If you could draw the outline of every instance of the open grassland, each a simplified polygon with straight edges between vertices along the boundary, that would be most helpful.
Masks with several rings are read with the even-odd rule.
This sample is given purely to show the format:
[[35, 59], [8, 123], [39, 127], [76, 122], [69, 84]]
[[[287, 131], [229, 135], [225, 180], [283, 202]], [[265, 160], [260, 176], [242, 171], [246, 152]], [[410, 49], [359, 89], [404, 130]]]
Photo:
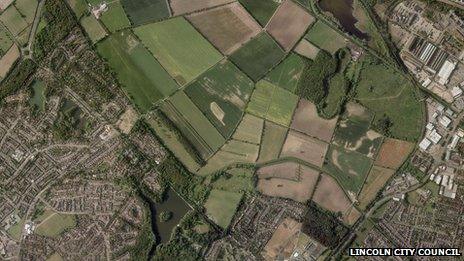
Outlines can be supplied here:
[[247, 112], [251, 113], [258, 116], [285, 126], [289, 126], [291, 121], [292, 116], [298, 100], [297, 96], [289, 92], [266, 81], [262, 80], [256, 84], [256, 88], [252, 95], [251, 100], [247, 108]]
[[294, 200], [303, 203], [310, 199], [319, 176], [319, 172], [304, 166], [294, 163], [283, 163], [275, 165], [267, 166], [259, 170], [257, 174], [259, 178], [257, 188], [259, 192], [268, 196], [286, 198]]
[[255, 81], [259, 80], [262, 77], [280, 61], [284, 57], [285, 53], [280, 47], [267, 33], [263, 32], [248, 42], [240, 48], [231, 54], [230, 59], [234, 63], [251, 78]]
[[356, 87], [356, 98], [365, 106], [375, 113], [374, 124], [386, 117], [389, 119], [392, 125], [389, 129], [391, 136], [400, 139], [404, 139], [410, 141], [417, 141], [421, 134], [421, 128], [423, 120], [422, 108], [422, 104], [415, 96], [415, 88], [410, 82], [397, 72], [376, 60], [371, 59], [364, 66], [361, 73], [358, 85]]
[[98, 20], [92, 15], [87, 15], [89, 16], [82, 17], [80, 21], [81, 24], [85, 31], [88, 35], [92, 42], [95, 43], [104, 38], [107, 34], [105, 30]]
[[310, 137], [295, 131], [290, 130], [288, 134], [281, 153], [280, 157], [293, 157], [298, 158], [321, 168], [324, 162], [324, 157], [328, 148], [328, 144], [319, 140]]
[[264, 127], [264, 120], [250, 114], [245, 114], [233, 135], [233, 139], [256, 144], [259, 144], [261, 141], [262, 132]]
[[350, 226], [356, 223], [356, 222], [361, 216], [362, 215], [360, 211], [356, 209], [356, 207], [355, 206], [351, 206], [349, 209], [342, 214], [342, 221], [346, 224]]
[[16, 45], [12, 45], [10, 48], [3, 57], [0, 58], [0, 79], [3, 79], [8, 73], [12, 67], [19, 58], [20, 57], [20, 53], [19, 49]]
[[45, 219], [36, 226], [35, 233], [39, 235], [50, 237], [55, 237], [59, 235], [67, 229], [72, 228], [76, 226], [76, 220], [74, 215], [68, 215], [56, 213], [50, 213]]
[[[243, 154], [232, 153], [221, 149], [209, 159], [206, 165], [199, 169], [197, 173], [202, 176], [211, 174], [230, 166], [230, 165], [238, 163], [254, 163], [254, 152], [250, 152], [253, 153], [249, 155]], [[250, 149], [256, 148], [256, 150], [259, 150], [259, 146], [251, 147], [254, 145], [247, 147]]]
[[157, 21], [170, 16], [169, 6], [166, 0], [121, 0], [121, 3], [126, 13], [131, 21], [133, 25], [139, 25], [150, 22]]
[[24, 14], [24, 18], [30, 25], [33, 21], [35, 16], [36, 8], [38, 3], [37, 0], [16, 0], [14, 4], [18, 10], [23, 16]]
[[4, 29], [3, 26], [0, 25], [0, 48], [2, 56], [5, 53], [9, 50], [13, 43], [13, 42], [8, 33], [5, 27]]
[[294, 51], [302, 56], [303, 56], [312, 60], [314, 60], [319, 52], [320, 49], [314, 45], [306, 39], [302, 39], [299, 44], [295, 47]]
[[353, 193], [354, 195], [358, 193], [362, 186], [366, 177], [366, 176], [370, 169], [372, 164], [372, 160], [365, 156], [356, 152], [348, 151], [335, 146], [331, 146], [327, 154], [327, 158], [323, 168], [333, 175], [340, 183], [345, 189]]
[[174, 15], [179, 15], [189, 13], [200, 10], [211, 8], [217, 6], [226, 4], [235, 1], [233, 0], [191, 0], [187, 1], [183, 0], [170, 0], [170, 5], [172, 9]]
[[212, 187], [215, 189], [238, 193], [243, 192], [248, 192], [254, 190], [254, 180], [253, 182], [254, 170], [252, 169], [238, 168], [234, 168], [224, 173], [212, 183]]
[[66, 0], [66, 1], [71, 8], [74, 13], [78, 19], [82, 17], [85, 13], [87, 10], [87, 5], [85, 1], [86, 0]]
[[266, 244], [266, 245], [261, 253], [265, 260], [280, 260], [279, 256], [280, 257], [287, 257], [291, 256], [293, 252], [295, 247], [299, 241], [299, 238], [301, 234], [302, 223], [300, 223], [293, 219], [289, 218], [285, 218], [279, 225], [273, 234], [271, 238]]
[[10, 5], [0, 16], [0, 21], [6, 26], [13, 36], [16, 36], [20, 34], [28, 25], [27, 21], [25, 20], [19, 12], [14, 5]]
[[224, 137], [228, 138], [232, 133], [240, 121], [254, 86], [253, 82], [234, 65], [230, 62], [225, 60], [203, 74], [185, 89], [185, 92], [202, 112]]
[[331, 141], [337, 122], [337, 118], [329, 120], [324, 119], [319, 116], [316, 107], [313, 103], [308, 101], [304, 99], [300, 99], [292, 121], [291, 128], [298, 131], [302, 132], [312, 137], [314, 137], [327, 142]]
[[225, 191], [222, 190], [212, 189], [205, 204], [206, 214], [217, 224], [224, 229], [227, 229], [237, 209], [243, 195], [242, 193], [238, 193]]
[[141, 40], [144, 45], [151, 51], [158, 60], [176, 81], [182, 85], [189, 82], [206, 70], [218, 62], [222, 57], [220, 53], [189, 24], [189, 22], [182, 17], [178, 17], [157, 23], [149, 24], [135, 28], [134, 31]]
[[264, 0], [239, 0], [239, 1], [252, 16], [264, 27], [272, 16], [276, 10], [279, 5], [279, 4], [274, 1]]
[[258, 162], [264, 162], [272, 160], [278, 158], [287, 134], [287, 128], [281, 126], [276, 124], [269, 121], [265, 121], [262, 140], [260, 150], [259, 158]]
[[172, 94], [178, 87], [176, 83], [149, 52], [145, 47], [143, 47], [129, 31], [122, 31], [112, 35], [97, 45], [99, 52], [108, 62], [117, 75], [117, 77], [122, 86], [132, 100], [142, 112], [148, 111], [154, 103], [163, 97]]
[[320, 179], [316, 187], [312, 200], [317, 204], [323, 208], [332, 212], [336, 213], [340, 212], [343, 213], [349, 209], [351, 203], [344, 191], [340, 186], [335, 179], [330, 176], [326, 174], [322, 174]]
[[221, 148], [221, 151], [226, 152], [227, 152], [238, 155], [244, 158], [246, 160], [243, 162], [253, 162], [257, 159], [259, 151], [259, 145], [244, 142], [231, 139]]
[[374, 164], [384, 167], [393, 169], [397, 169], [401, 166], [408, 156], [412, 151], [414, 147], [414, 143], [406, 142], [401, 140], [386, 138], [380, 149], [377, 157]]
[[376, 132], [369, 129], [372, 118], [372, 114], [364, 107], [358, 104], [352, 103], [348, 103], [346, 107], [346, 111], [342, 117], [335, 132], [333, 143], [348, 150], [359, 152], [371, 158], [375, 155], [382, 141], [382, 136]]
[[324, 23], [318, 20], [310, 29], [305, 37], [307, 39], [318, 47], [327, 51], [333, 54], [338, 50], [346, 46], [344, 37]]
[[266, 75], [265, 79], [270, 82], [293, 93], [296, 89], [303, 70], [305, 67], [305, 63], [301, 57], [293, 53], [291, 53], [288, 57]]
[[121, 4], [118, 0], [116, 0], [107, 4], [108, 8], [108, 10], [102, 13], [101, 18], [100, 18], [103, 23], [108, 29], [110, 32], [114, 32], [121, 29], [126, 28], [131, 26], [130, 22], [126, 15], [124, 10]]
[[359, 206], [361, 209], [365, 209], [370, 202], [375, 199], [378, 192], [384, 187], [386, 182], [395, 174], [395, 171], [393, 170], [377, 166], [374, 165], [368, 175], [361, 191], [358, 196]]
[[287, 51], [291, 50], [307, 29], [316, 19], [312, 16], [297, 4], [290, 0], [287, 0], [282, 3], [277, 10], [267, 25], [266, 28], [269, 33], [280, 45], [283, 49]]
[[180, 91], [170, 98], [162, 107], [163, 112], [172, 120], [178, 128], [184, 135], [193, 144], [200, 154], [205, 160], [224, 144], [225, 140], [217, 130], [188, 97], [184, 92]]
[[187, 19], [218, 49], [225, 54], [229, 54], [238, 48], [261, 31], [261, 28], [250, 15], [245, 11], [241, 5], [235, 2], [231, 4], [187, 16]]

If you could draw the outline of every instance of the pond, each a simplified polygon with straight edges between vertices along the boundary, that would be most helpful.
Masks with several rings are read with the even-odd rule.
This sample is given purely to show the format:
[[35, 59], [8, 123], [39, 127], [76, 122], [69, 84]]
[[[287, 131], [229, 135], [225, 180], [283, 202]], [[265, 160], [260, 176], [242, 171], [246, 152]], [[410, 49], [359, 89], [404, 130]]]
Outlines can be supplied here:
[[32, 85], [33, 93], [33, 97], [29, 100], [29, 104], [32, 106], [35, 105], [40, 111], [44, 111], [45, 107], [45, 85], [40, 81], [34, 81]]
[[319, 3], [320, 8], [324, 11], [331, 13], [340, 23], [345, 30], [349, 33], [361, 39], [368, 40], [368, 34], [361, 31], [356, 27], [357, 20], [353, 14], [353, 0], [320, 0]]

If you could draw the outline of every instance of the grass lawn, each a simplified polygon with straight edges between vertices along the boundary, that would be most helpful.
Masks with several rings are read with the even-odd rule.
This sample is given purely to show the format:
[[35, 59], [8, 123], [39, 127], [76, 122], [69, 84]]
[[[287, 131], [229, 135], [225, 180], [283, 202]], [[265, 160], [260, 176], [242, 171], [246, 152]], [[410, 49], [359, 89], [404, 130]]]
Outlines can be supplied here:
[[36, 8], [38, 3], [37, 0], [16, 0], [15, 3], [15, 5], [19, 12], [25, 16], [24, 18], [29, 24], [32, 23], [35, 17]]
[[221, 190], [213, 189], [210, 194], [205, 204], [206, 214], [217, 224], [224, 229], [227, 229], [234, 215], [243, 195], [244, 194], [238, 193], [225, 191]]
[[102, 14], [100, 19], [110, 32], [114, 32], [121, 29], [126, 28], [131, 26], [130, 22], [126, 15], [124, 10], [120, 2], [118, 1], [113, 1], [108, 4], [108, 10]]
[[305, 37], [305, 38], [318, 47], [327, 51], [333, 54], [339, 49], [345, 47], [346, 45], [344, 37], [327, 25], [321, 21], [317, 21], [311, 28]]
[[260, 153], [258, 160], [258, 162], [264, 162], [272, 160], [278, 158], [282, 147], [286, 137], [288, 129], [279, 125], [273, 123], [269, 121], [265, 121], [262, 140], [261, 144]]
[[255, 81], [259, 80], [262, 77], [284, 57], [285, 53], [280, 47], [268, 34], [264, 32], [255, 37], [233, 53], [231, 54], [230, 59], [234, 63], [251, 78]]
[[183, 85], [191, 81], [203, 72], [221, 60], [222, 56], [215, 48], [182, 17], [179, 17], [156, 23], [145, 25], [135, 28], [134, 31], [141, 40], [143, 44], [147, 47], [170, 74], [179, 84]]
[[134, 25], [139, 25], [144, 24], [150, 22], [157, 21], [169, 17], [170, 13], [168, 3], [168, 1], [164, 0], [120, 0], [129, 18]]
[[24, 19], [14, 5], [10, 5], [0, 16], [0, 19], [2, 23], [6, 26], [11, 33], [15, 36], [19, 35], [28, 25], [27, 21]]
[[67, 229], [72, 228], [76, 226], [76, 220], [74, 215], [69, 215], [53, 213], [40, 223], [38, 224], [35, 230], [36, 234], [49, 237], [55, 237], [59, 235]]
[[293, 93], [296, 89], [301, 75], [304, 68], [305, 68], [305, 64], [302, 57], [296, 54], [292, 53], [284, 60], [269, 73], [266, 75], [265, 79], [270, 82]]
[[97, 42], [106, 36], [107, 34], [105, 30], [98, 20], [92, 15], [82, 17], [80, 22], [83, 27], [93, 43]]
[[22, 229], [24, 228], [25, 220], [26, 219], [21, 219], [20, 221], [8, 229], [7, 233], [14, 239], [19, 241], [21, 238]]
[[219, 178], [212, 183], [212, 187], [215, 189], [227, 191], [232, 192], [246, 192], [254, 190], [254, 181], [253, 183], [254, 169], [249, 169], [235, 168], [223, 173]]
[[254, 87], [254, 83], [234, 65], [230, 61], [225, 61], [218, 64], [203, 74], [185, 89], [185, 92], [226, 139], [230, 136], [240, 121], [251, 94]]
[[372, 164], [372, 160], [365, 156], [356, 152], [347, 151], [341, 148], [331, 145], [327, 154], [327, 158], [323, 168], [340, 182], [344, 189], [352, 192], [357, 194], [363, 185], [365, 179], [370, 169]]
[[178, 88], [177, 84], [149, 52], [145, 47], [143, 47], [129, 31], [121, 31], [112, 35], [97, 45], [98, 51], [109, 63], [112, 68], [116, 73], [119, 81], [132, 100], [142, 112], [148, 111], [154, 103], [162, 98], [171, 94]]
[[84, 14], [87, 10], [87, 5], [85, 1], [86, 0], [66, 0], [66, 1], [69, 5], [74, 13], [78, 19], [84, 15]]
[[270, 0], [238, 0], [252, 16], [264, 27], [270, 19], [276, 10], [279, 5], [276, 1]]

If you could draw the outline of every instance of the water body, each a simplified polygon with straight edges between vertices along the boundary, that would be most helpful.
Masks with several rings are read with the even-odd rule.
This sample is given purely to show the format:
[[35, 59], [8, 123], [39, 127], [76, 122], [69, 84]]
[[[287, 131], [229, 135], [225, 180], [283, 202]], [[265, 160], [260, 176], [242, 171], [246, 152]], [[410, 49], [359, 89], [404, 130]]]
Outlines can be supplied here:
[[340, 23], [345, 30], [349, 33], [361, 39], [367, 40], [369, 38], [367, 34], [359, 30], [356, 26], [357, 19], [353, 16], [353, 0], [320, 0], [319, 3], [320, 8], [324, 11], [330, 12]]
[[44, 84], [40, 81], [34, 81], [32, 85], [33, 92], [33, 96], [29, 101], [30, 104], [33, 105], [37, 106], [37, 109], [38, 107], [40, 111], [44, 111], [45, 107], [45, 88]]

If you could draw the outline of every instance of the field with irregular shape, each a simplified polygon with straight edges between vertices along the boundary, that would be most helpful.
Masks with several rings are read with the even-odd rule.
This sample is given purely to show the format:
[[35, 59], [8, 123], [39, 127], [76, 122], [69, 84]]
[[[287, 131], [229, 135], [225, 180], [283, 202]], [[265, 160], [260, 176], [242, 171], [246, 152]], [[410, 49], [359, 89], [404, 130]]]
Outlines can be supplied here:
[[393, 170], [377, 166], [374, 165], [368, 175], [365, 181], [362, 189], [358, 196], [359, 205], [361, 209], [365, 209], [370, 202], [375, 199], [378, 192], [384, 187], [386, 182], [395, 174], [395, 170]]
[[286, 137], [288, 129], [272, 122], [266, 120], [264, 126], [262, 140], [261, 144], [259, 157], [258, 162], [265, 162], [274, 159], [278, 158], [282, 147]]
[[182, 17], [175, 18], [156, 23], [149, 24], [138, 27], [134, 29], [135, 34], [140, 38], [142, 42], [153, 54], [174, 79], [181, 85], [183, 85], [191, 81], [200, 74], [218, 62], [222, 57], [220, 53], [189, 24], [189, 22]]
[[272, 16], [279, 5], [278, 3], [274, 1], [264, 0], [239, 0], [239, 1], [245, 8], [250, 14], [252, 14], [255, 19], [264, 27]]
[[224, 229], [227, 229], [234, 215], [243, 195], [244, 194], [239, 193], [224, 191], [222, 190], [212, 189], [205, 204], [206, 214], [217, 224]]
[[290, 130], [288, 134], [281, 153], [280, 157], [293, 157], [298, 158], [321, 168], [324, 162], [324, 157], [328, 148], [328, 144], [319, 140], [310, 137], [300, 133]]
[[95, 43], [104, 38], [107, 34], [105, 30], [100, 23], [93, 15], [82, 17], [80, 22], [82, 26], [85, 30], [92, 42]]
[[278, 65], [266, 75], [265, 80], [270, 82], [293, 93], [296, 89], [298, 85], [299, 80], [305, 67], [304, 59], [292, 52], [289, 56]]
[[234, 139], [243, 141], [251, 143], [258, 144], [261, 142], [262, 133], [264, 126], [264, 120], [250, 114], [245, 114], [237, 128], [232, 137]]
[[310, 29], [306, 35], [305, 38], [318, 47], [327, 51], [333, 54], [338, 50], [346, 45], [345, 41], [343, 36], [327, 25], [321, 21], [317, 21]]
[[121, 3], [129, 18], [134, 25], [139, 25], [144, 24], [150, 22], [157, 21], [170, 16], [170, 12], [168, 4], [166, 0], [121, 0]]
[[108, 8], [108, 10], [102, 13], [100, 20], [101, 18], [101, 20], [108, 29], [110, 31], [114, 33], [118, 30], [125, 28], [130, 27], [130, 22], [126, 15], [121, 3], [118, 1], [113, 1], [107, 4]]
[[187, 1], [183, 0], [169, 0], [174, 15], [179, 15], [189, 13], [200, 10], [211, 8], [217, 6], [226, 4], [235, 1], [233, 0], [191, 0]]
[[326, 174], [322, 174], [320, 179], [318, 183], [312, 199], [315, 203], [327, 210], [334, 212], [334, 213], [347, 211], [351, 204], [350, 200], [334, 178]]
[[396, 139], [386, 138], [384, 142], [380, 148], [378, 155], [375, 161], [375, 164], [387, 168], [396, 169], [400, 167], [414, 148], [414, 144], [412, 143]]

